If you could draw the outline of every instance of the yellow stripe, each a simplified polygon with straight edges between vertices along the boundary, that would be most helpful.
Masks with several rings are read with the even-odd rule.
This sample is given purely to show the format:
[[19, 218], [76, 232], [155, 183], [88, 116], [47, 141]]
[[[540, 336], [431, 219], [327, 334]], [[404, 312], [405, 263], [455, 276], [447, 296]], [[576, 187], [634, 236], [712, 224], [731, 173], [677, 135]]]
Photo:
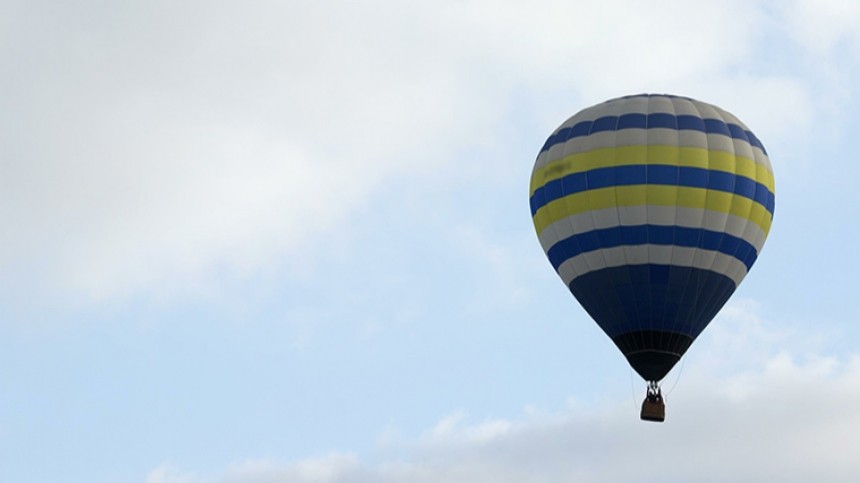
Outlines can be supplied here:
[[558, 159], [535, 171], [532, 176], [530, 186], [530, 197], [539, 188], [548, 182], [571, 174], [600, 168], [640, 164], [656, 164], [698, 168], [722, 171], [746, 177], [764, 185], [771, 191], [775, 193], [773, 173], [764, 164], [758, 164], [752, 159], [722, 151], [710, 151], [704, 148], [660, 145], [636, 145], [594, 149], [590, 151], [574, 154]]
[[633, 206], [650, 205], [673, 206], [702, 209], [730, 214], [747, 219], [756, 224], [767, 234], [771, 225], [772, 217], [765, 207], [748, 198], [730, 193], [714, 190], [674, 186], [652, 185], [644, 185], [618, 186], [584, 191], [557, 199], [540, 208], [533, 218], [536, 231], [539, 235], [550, 224], [572, 215], [619, 206]]

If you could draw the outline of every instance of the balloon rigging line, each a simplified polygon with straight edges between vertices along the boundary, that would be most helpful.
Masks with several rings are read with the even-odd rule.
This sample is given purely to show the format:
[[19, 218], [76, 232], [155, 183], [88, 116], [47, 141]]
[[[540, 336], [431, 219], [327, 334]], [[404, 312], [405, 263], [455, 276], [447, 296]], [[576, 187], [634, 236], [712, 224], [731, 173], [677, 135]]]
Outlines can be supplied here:
[[681, 363], [675, 380], [672, 386], [668, 392], [665, 394], [667, 395], [671, 394], [673, 392], [679, 381], [685, 364], [685, 358], [681, 358]]
[[630, 378], [631, 398], [632, 404], [633, 402], [634, 409], [638, 409], [638, 404], [635, 392], [635, 385], [634, 380], [633, 371], [632, 367], [629, 367]]

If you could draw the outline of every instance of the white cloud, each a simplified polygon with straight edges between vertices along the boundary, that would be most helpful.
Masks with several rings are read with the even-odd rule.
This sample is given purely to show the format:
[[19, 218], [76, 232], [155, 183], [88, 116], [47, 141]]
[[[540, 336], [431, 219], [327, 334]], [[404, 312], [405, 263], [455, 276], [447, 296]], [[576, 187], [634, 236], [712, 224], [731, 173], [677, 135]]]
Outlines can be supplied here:
[[[195, 8], [155, 10], [140, 20], [125, 17], [122, 11], [101, 12], [109, 21], [75, 25], [73, 12], [58, 12], [50, 19], [62, 27], [54, 37], [42, 38], [20, 31], [21, 43], [6, 50], [6, 57], [27, 57], [9, 84], [17, 90], [3, 124], [9, 126], [3, 170], [2, 210], [4, 255], [0, 260], [4, 273], [42, 287], [48, 282], [98, 300], [139, 290], [171, 293], [204, 290], [213, 273], [257, 271], [295, 246], [328, 232], [367, 197], [369, 191], [387, 177], [421, 165], [448, 150], [432, 140], [449, 139], [459, 130], [454, 111], [468, 106], [451, 104], [465, 97], [455, 89], [445, 69], [427, 68], [407, 55], [411, 42], [385, 45], [391, 34], [400, 39], [402, 33], [369, 28], [357, 20], [372, 13], [347, 3], [331, 12], [327, 7], [280, 7], [273, 4], [260, 11], [201, 3]], [[114, 22], [125, 22], [125, 32]]]
[[167, 464], [163, 464], [150, 472], [146, 477], [144, 481], [146, 483], [203, 483], [205, 480], [194, 475], [180, 472], [172, 465]]
[[785, 11], [787, 26], [799, 42], [809, 47], [811, 52], [818, 55], [827, 54], [843, 42], [849, 47], [860, 48], [860, 34], [856, 27], [860, 19], [860, 4], [851, 0], [797, 0], [790, 3]]
[[554, 126], [581, 104], [635, 91], [670, 90], [711, 100], [756, 105], [749, 117], [772, 138], [797, 129], [813, 108], [808, 86], [797, 76], [755, 72], [757, 47], [770, 16], [761, 6], [739, 1], [647, 3], [622, 0], [614, 2], [435, 2], [402, 4], [395, 2], [259, 2], [252, 8], [210, 2], [160, 3], [133, 6], [57, 5], [47, 12], [25, 3], [7, 6], [0, 60], [16, 67], [2, 77], [0, 216], [1, 223], [0, 286], [11, 299], [50, 289], [56, 294], [87, 301], [102, 301], [134, 295], [165, 295], [210, 292], [226, 279], [255, 275], [285, 260], [306, 260], [314, 243], [349, 231], [355, 209], [370, 201], [382, 185], [414, 190], [446, 178], [423, 176], [443, 168], [452, 176], [472, 176], [455, 154], [466, 146], [507, 146], [505, 129], [518, 123], [507, 116], [515, 92], [525, 92], [533, 100], [553, 98]]
[[697, 385], [694, 395], [690, 386], [668, 401], [668, 421], [660, 425], [640, 422], [629, 403], [600, 408], [573, 408], [558, 414], [537, 416], [519, 421], [462, 422], [459, 417], [443, 419], [407, 461], [395, 460], [372, 466], [361, 465], [352, 455], [337, 455], [290, 464], [247, 465], [234, 467], [222, 481], [267, 482], [359, 482], [584, 481], [758, 481], [772, 479], [783, 481], [853, 481], [860, 468], [854, 449], [860, 442], [860, 357], [838, 362], [830, 359], [801, 363], [784, 355], [772, 358], [762, 372], [743, 381], [746, 391], [737, 392], [737, 378], [711, 381], [712, 387]]
[[270, 460], [252, 460], [230, 468], [223, 480], [226, 483], [231, 482], [240, 483], [253, 481], [259, 483], [296, 482], [323, 483], [337, 481], [344, 481], [366, 473], [355, 456], [351, 454], [333, 453], [332, 454], [317, 458], [310, 458], [288, 466], [282, 465]]
[[841, 357], [820, 355], [805, 332], [777, 328], [763, 319], [758, 308], [751, 300], [731, 304], [692, 350], [680, 385], [667, 396], [667, 422], [660, 424], [639, 422], [636, 408], [628, 400], [597, 406], [572, 401], [561, 411], [527, 410], [520, 419], [492, 419], [472, 421], [461, 410], [443, 418], [418, 439], [389, 441], [382, 450], [398, 455], [373, 464], [364, 463], [353, 453], [340, 453], [288, 463], [273, 461], [251, 461], [231, 467], [220, 481], [316, 483], [478, 481], [518, 482], [583, 481], [797, 481], [852, 481], [860, 471], [855, 449], [860, 445], [860, 356]]

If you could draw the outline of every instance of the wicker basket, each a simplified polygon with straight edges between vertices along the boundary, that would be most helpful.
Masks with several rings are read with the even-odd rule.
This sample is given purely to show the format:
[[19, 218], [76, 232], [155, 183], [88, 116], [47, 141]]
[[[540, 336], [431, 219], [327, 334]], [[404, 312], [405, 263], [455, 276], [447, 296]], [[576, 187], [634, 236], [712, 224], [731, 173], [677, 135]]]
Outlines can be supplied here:
[[641, 419], [645, 421], [663, 422], [665, 418], [665, 405], [662, 397], [647, 397], [643, 402], [641, 412]]

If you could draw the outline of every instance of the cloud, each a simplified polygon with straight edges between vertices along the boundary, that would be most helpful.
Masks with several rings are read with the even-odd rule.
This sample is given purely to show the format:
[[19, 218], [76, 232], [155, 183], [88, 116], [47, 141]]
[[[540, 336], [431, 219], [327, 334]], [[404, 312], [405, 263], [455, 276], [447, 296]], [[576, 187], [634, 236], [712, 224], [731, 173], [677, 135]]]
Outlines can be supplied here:
[[827, 0], [823, 1], [797, 0], [790, 3], [785, 12], [785, 18], [789, 28], [798, 41], [809, 47], [812, 53], [819, 55], [829, 53], [843, 43], [850, 48], [860, 48], [860, 35], [855, 27], [860, 19], [860, 5], [849, 0]]
[[12, 11], [22, 23], [3, 56], [21, 61], [8, 84], [7, 105], [2, 204], [4, 255], [0, 260], [9, 285], [49, 286], [97, 300], [138, 292], [203, 292], [214, 274], [253, 272], [314, 237], [329, 236], [384, 178], [427, 161], [447, 148], [435, 149], [429, 140], [448, 137], [457, 127], [450, 102], [459, 98], [443, 70], [418, 71], [406, 55], [408, 42], [383, 46], [389, 34], [352, 21], [370, 14], [347, 4], [336, 10], [308, 5], [287, 7], [264, 3], [261, 11], [204, 3], [179, 8], [159, 4], [138, 17], [121, 9], [98, 12], [107, 18], [97, 22], [77, 10], [52, 12], [44, 22], [49, 36], [30, 34], [30, 10]]
[[[139, 296], [169, 297], [217, 292], [221, 284], [258, 275], [285, 264], [313, 261], [317, 243], [350, 232], [361, 207], [379, 203], [378, 194], [384, 188], [389, 196], [435, 188], [433, 184], [492, 170], [513, 169], [514, 163], [498, 164], [498, 154], [516, 149], [509, 134], [522, 123], [510, 114], [522, 109], [546, 112], [550, 129], [581, 106], [627, 92], [670, 90], [734, 105], [752, 105], [750, 125], [762, 125], [770, 138], [797, 131], [799, 120], [810, 118], [813, 103], [802, 78], [758, 70], [761, 30], [771, 19], [762, 7], [742, 1], [650, 4], [621, 0], [601, 3], [437, 2], [402, 4], [394, 2], [255, 2], [253, 7], [214, 2], [150, 2], [143, 6], [80, 4], [47, 8], [28, 2], [8, 4], [0, 58], [15, 68], [2, 77], [0, 140], [4, 147], [0, 185], [0, 244], [0, 286], [10, 299], [66, 299], [88, 304]], [[487, 159], [461, 160], [466, 149], [487, 149]]]
[[194, 475], [179, 472], [173, 465], [165, 464], [154, 469], [148, 474], [144, 480], [145, 483], [203, 483], [205, 480]]
[[539, 415], [520, 421], [495, 421], [464, 423], [459, 415], [442, 420], [408, 461], [386, 461], [376, 466], [361, 465], [352, 454], [337, 454], [292, 464], [250, 463], [234, 467], [222, 481], [265, 482], [354, 482], [513, 481], [759, 481], [772, 478], [781, 481], [807, 481], [811, 478], [829, 481], [851, 481], [860, 469], [853, 450], [860, 441], [856, 431], [860, 425], [860, 357], [842, 363], [829, 359], [800, 363], [782, 355], [769, 361], [763, 373], [743, 380], [746, 390], [737, 393], [735, 379], [716, 381], [725, 387], [708, 390], [704, 387], [693, 397], [679, 395], [669, 401], [669, 420], [661, 426], [638, 422], [635, 409], [627, 404], [600, 409], [573, 407], [559, 414]]
[[355, 479], [359, 474], [361, 478], [371, 477], [372, 473], [362, 468], [356, 456], [351, 454], [333, 453], [319, 458], [310, 458], [289, 466], [285, 466], [269, 460], [252, 460], [230, 468], [223, 480], [225, 483], [230, 482], [240, 483], [247, 481], [274, 483], [283, 481], [312, 482], [344, 481], [344, 479]]
[[270, 460], [253, 460], [230, 467], [219, 481], [316, 483], [476, 481], [521, 482], [582, 481], [763, 481], [853, 481], [860, 469], [854, 449], [860, 442], [860, 355], [841, 357], [821, 355], [804, 331], [777, 327], [763, 319], [756, 304], [748, 300], [731, 304], [692, 350], [681, 383], [667, 394], [667, 422], [660, 424], [639, 422], [637, 408], [627, 400], [598, 405], [571, 399], [563, 410], [551, 411], [528, 408], [520, 418], [472, 420], [462, 410], [445, 417], [421, 436], [411, 441], [386, 438], [378, 463], [366, 463], [353, 453], [338, 453], [287, 463]]

